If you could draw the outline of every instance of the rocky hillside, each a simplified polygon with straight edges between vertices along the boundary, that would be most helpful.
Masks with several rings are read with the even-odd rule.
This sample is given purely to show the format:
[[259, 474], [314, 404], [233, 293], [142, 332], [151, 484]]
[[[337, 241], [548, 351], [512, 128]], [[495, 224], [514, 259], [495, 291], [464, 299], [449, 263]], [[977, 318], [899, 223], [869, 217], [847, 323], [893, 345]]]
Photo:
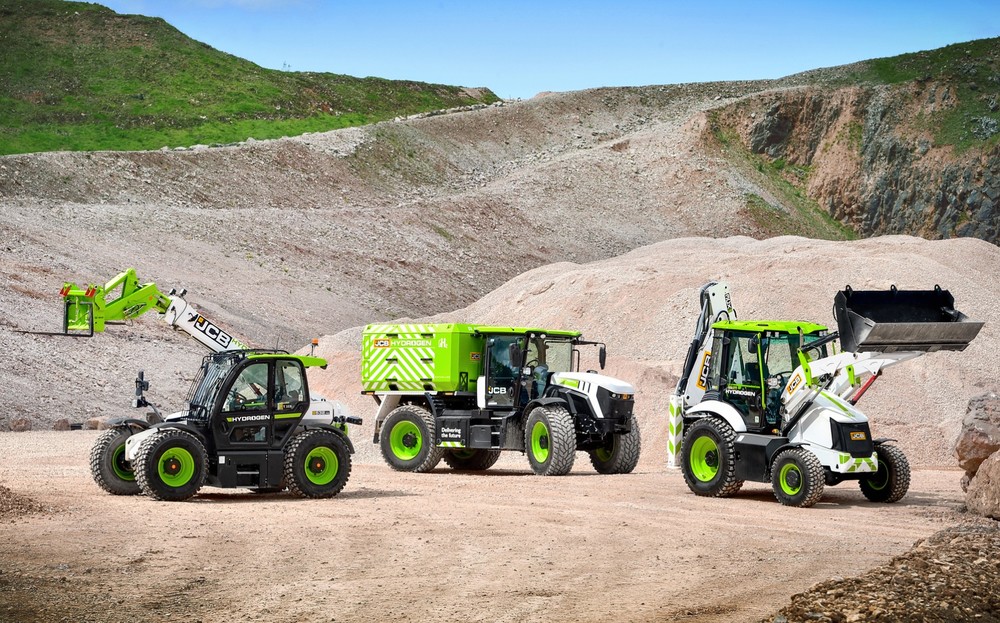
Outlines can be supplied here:
[[[988, 39], [946, 47], [941, 49], [862, 63], [849, 69], [830, 73], [816, 72], [800, 77], [804, 87], [755, 95], [714, 112], [707, 140], [724, 150], [735, 166], [766, 172], [775, 185], [815, 201], [834, 218], [855, 230], [861, 236], [903, 233], [930, 238], [970, 236], [998, 243], [1000, 234], [1000, 39]], [[765, 211], [776, 206], [758, 200]]]

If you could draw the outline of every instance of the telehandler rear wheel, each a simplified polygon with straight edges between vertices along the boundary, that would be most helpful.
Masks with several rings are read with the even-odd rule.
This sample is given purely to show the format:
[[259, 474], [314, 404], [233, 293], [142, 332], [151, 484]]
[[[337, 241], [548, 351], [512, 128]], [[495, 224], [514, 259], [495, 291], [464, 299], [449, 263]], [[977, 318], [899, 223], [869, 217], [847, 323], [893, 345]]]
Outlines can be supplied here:
[[810, 507], [817, 503], [822, 496], [825, 481], [823, 466], [817, 457], [805, 448], [790, 448], [779, 453], [772, 466], [772, 488], [777, 499], [784, 505], [798, 507]]
[[129, 426], [116, 426], [105, 431], [99, 436], [91, 450], [90, 459], [90, 467], [93, 478], [97, 485], [107, 492], [114, 495], [136, 495], [141, 492], [133, 468], [125, 459], [125, 442], [132, 435]]
[[865, 497], [872, 502], [880, 502], [891, 503], [900, 500], [907, 493], [910, 482], [910, 467], [904, 453], [898, 448], [891, 445], [880, 444], [875, 447], [879, 464], [877, 472], [860, 480], [860, 488]]
[[434, 469], [440, 461], [446, 449], [434, 446], [434, 437], [435, 429], [433, 416], [424, 408], [408, 404], [399, 407], [390, 412], [383, 423], [380, 434], [380, 448], [384, 459], [391, 468], [398, 471], [428, 472]]
[[327, 430], [308, 430], [295, 436], [287, 446], [284, 461], [284, 481], [292, 494], [302, 497], [317, 498], [326, 498], [333, 497], [343, 489], [349, 478], [352, 466], [349, 448], [338, 434]]
[[192, 434], [176, 428], [166, 428], [158, 431], [141, 444], [137, 452], [135, 471], [138, 483], [143, 493], [155, 499], [169, 501], [182, 501], [195, 495], [204, 483], [208, 461], [206, 451], [202, 442]]
[[736, 479], [734, 441], [736, 436], [731, 426], [721, 419], [714, 417], [705, 417], [697, 420], [687, 428], [682, 442], [681, 465], [685, 480], [691, 491], [700, 496], [717, 497], [728, 497], [740, 490], [744, 481]]
[[641, 449], [640, 430], [633, 414], [630, 418], [630, 432], [625, 434], [611, 434], [605, 446], [589, 451], [591, 462], [597, 472], [603, 474], [624, 474], [631, 473], [637, 465]]
[[535, 474], [549, 476], [564, 475], [572, 469], [576, 452], [576, 436], [573, 418], [564, 406], [544, 406], [533, 409], [528, 417], [525, 429], [525, 447], [530, 465]]
[[482, 471], [487, 470], [496, 463], [500, 456], [501, 451], [497, 450], [461, 448], [456, 448], [445, 453], [443, 457], [445, 463], [455, 470]]

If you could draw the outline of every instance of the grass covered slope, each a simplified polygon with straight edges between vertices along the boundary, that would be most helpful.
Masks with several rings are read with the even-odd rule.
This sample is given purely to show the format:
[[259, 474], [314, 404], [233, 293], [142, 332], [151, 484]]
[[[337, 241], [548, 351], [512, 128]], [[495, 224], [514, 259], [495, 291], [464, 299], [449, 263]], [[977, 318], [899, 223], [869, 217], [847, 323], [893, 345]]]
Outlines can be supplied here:
[[159, 18], [118, 14], [100, 5], [56, 0], [0, 0], [0, 154], [61, 150], [129, 150], [271, 138], [340, 128], [426, 111], [498, 100], [490, 90], [322, 73], [285, 72], [266, 69], [189, 38]]

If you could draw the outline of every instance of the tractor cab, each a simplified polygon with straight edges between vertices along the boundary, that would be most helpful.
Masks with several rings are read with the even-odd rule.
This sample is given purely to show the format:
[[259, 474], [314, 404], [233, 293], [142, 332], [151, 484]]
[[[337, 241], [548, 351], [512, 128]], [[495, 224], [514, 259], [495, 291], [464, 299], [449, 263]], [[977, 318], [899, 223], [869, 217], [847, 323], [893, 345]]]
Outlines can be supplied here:
[[[748, 431], [773, 431], [780, 427], [780, 395], [794, 369], [799, 365], [798, 349], [825, 336], [826, 327], [810, 323], [771, 321], [721, 321], [713, 324], [714, 334], [707, 383], [707, 388], [718, 392], [719, 399], [735, 407], [742, 415]], [[826, 357], [826, 345], [807, 352], [810, 358]]]

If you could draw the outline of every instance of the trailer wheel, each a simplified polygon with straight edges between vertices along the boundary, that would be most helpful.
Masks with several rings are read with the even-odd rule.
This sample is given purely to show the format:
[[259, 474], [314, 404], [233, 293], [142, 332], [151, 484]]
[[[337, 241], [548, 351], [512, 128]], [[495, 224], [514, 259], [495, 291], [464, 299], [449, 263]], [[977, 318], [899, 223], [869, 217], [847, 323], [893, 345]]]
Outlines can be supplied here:
[[589, 451], [591, 462], [597, 472], [603, 474], [624, 474], [631, 473], [638, 463], [641, 447], [640, 430], [633, 414], [630, 418], [630, 432], [623, 434], [610, 434], [607, 443], [602, 447]]
[[898, 447], [891, 445], [880, 444], [875, 447], [879, 464], [877, 472], [860, 480], [860, 488], [865, 497], [872, 502], [879, 502], [892, 503], [901, 499], [907, 493], [910, 482], [910, 467], [904, 454]]
[[349, 449], [339, 434], [326, 430], [308, 430], [295, 436], [287, 446], [284, 461], [284, 481], [292, 494], [300, 497], [319, 498], [328, 498], [337, 495], [345, 486], [349, 478], [352, 465]]
[[401, 406], [390, 412], [383, 423], [380, 434], [380, 447], [384, 459], [391, 468], [397, 471], [428, 472], [434, 469], [440, 461], [446, 449], [434, 446], [434, 436], [435, 428], [433, 416], [424, 408], [409, 404]]
[[443, 457], [445, 463], [455, 470], [482, 471], [486, 470], [493, 466], [500, 457], [501, 451], [497, 450], [460, 448], [456, 448], [446, 452]]
[[160, 430], [141, 443], [137, 454], [135, 470], [137, 481], [143, 493], [155, 499], [169, 501], [182, 501], [195, 495], [204, 483], [208, 460], [205, 448], [201, 441], [190, 433], [176, 428], [168, 428]]
[[803, 448], [791, 448], [780, 452], [772, 465], [772, 486], [775, 496], [783, 505], [806, 508], [815, 505], [822, 496], [825, 480], [823, 467], [818, 458], [811, 452]]
[[94, 480], [98, 486], [107, 492], [114, 495], [136, 495], [141, 492], [133, 468], [125, 459], [125, 442], [131, 435], [131, 429], [127, 426], [116, 426], [103, 432], [97, 439], [90, 452], [90, 469]]
[[711, 497], [728, 497], [740, 490], [744, 481], [736, 479], [734, 442], [736, 436], [731, 426], [723, 420], [713, 417], [705, 417], [697, 420], [687, 428], [683, 438], [681, 454], [681, 465], [683, 474], [689, 489], [697, 495]]
[[564, 406], [544, 406], [533, 409], [529, 415], [525, 429], [525, 446], [530, 465], [535, 474], [547, 476], [564, 475], [572, 469], [576, 452], [576, 436], [573, 418]]

